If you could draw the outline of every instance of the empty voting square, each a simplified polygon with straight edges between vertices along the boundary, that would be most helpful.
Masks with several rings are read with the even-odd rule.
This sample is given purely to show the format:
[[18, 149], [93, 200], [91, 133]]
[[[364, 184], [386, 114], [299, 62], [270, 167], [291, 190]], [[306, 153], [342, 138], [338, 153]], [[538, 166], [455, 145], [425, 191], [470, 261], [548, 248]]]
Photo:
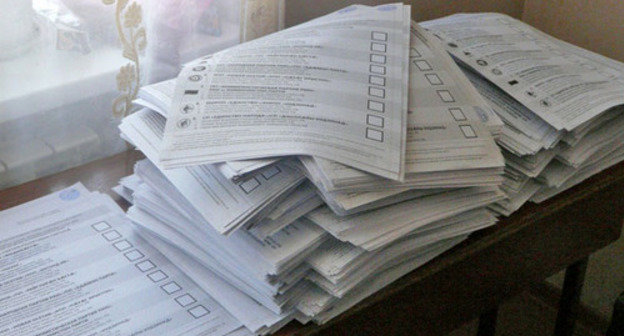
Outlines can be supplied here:
[[440, 77], [436, 74], [426, 74], [425, 76], [431, 85], [442, 85], [444, 84]]
[[463, 112], [461, 108], [449, 108], [449, 111], [454, 119], [454, 120], [459, 121], [463, 121], [467, 120], [467, 118]]
[[114, 230], [103, 233], [102, 235], [105, 239], [109, 241], [113, 241], [120, 238], [121, 236], [121, 235], [118, 231]]
[[450, 91], [446, 90], [438, 90], [437, 93], [443, 102], [455, 102], [455, 100]]
[[161, 287], [167, 294], [171, 294], [179, 291], [182, 289], [177, 283], [172, 281], [166, 284], [161, 286]]
[[369, 95], [374, 96], [374, 97], [385, 98], [385, 89], [374, 87], [369, 87]]
[[376, 65], [372, 64], [369, 69], [371, 73], [377, 74], [384, 75], [386, 74], [386, 70], [385, 66]]
[[419, 70], [424, 71], [428, 71], [432, 70], [432, 68], [430, 64], [427, 61], [423, 60], [416, 60], [412, 63], [417, 66]]
[[185, 307], [190, 305], [196, 302], [196, 299], [192, 296], [189, 294], [185, 294], [175, 298], [175, 300], [180, 306]]
[[369, 83], [372, 84], [381, 86], [385, 86], [385, 77], [373, 75], [369, 75]]
[[103, 221], [102, 221], [92, 225], [92, 227], [95, 231], [100, 232], [104, 231], [111, 228], [111, 227], [107, 222]]
[[366, 131], [366, 136], [368, 139], [380, 142], [383, 142], [383, 131], [380, 131], [375, 129], [367, 128]]
[[248, 194], [252, 192], [259, 186], [260, 186], [260, 182], [254, 177], [249, 179], [248, 180], [241, 183], [240, 186], [243, 191]]
[[385, 55], [375, 54], [371, 54], [370, 57], [370, 61], [373, 63], [381, 64], [385, 64], [386, 62], [386, 57]]
[[261, 174], [265, 179], [266, 180], [268, 180], [280, 173], [281, 171], [278, 166], [273, 166], [263, 171]]
[[211, 312], [203, 306], [201, 305], [199, 305], [188, 310], [188, 311], [193, 317], [198, 318], [205, 316]]
[[148, 274], [147, 276], [154, 282], [158, 282], [168, 278], [168, 275], [162, 271], [160, 270], [153, 272]]
[[126, 240], [122, 240], [113, 244], [114, 247], [120, 252], [128, 249], [132, 247], [133, 245], [129, 242]]
[[371, 39], [375, 41], [387, 41], [388, 37], [388, 34], [385, 32], [373, 31], [371, 34]]
[[380, 52], [386, 52], [386, 44], [375, 42], [371, 42], [371, 51]]
[[367, 124], [369, 125], [378, 127], [383, 128], [384, 124], [384, 118], [379, 116], [369, 114], [368, 116], [367, 114]]
[[410, 55], [413, 56], [417, 57], [421, 57], [421, 54], [420, 53], [416, 48], [412, 47], [410, 49]]
[[140, 259], [144, 257], [143, 253], [142, 253], [138, 250], [133, 250], [124, 254], [126, 258], [130, 261], [135, 261]]
[[140, 271], [145, 272], [152, 270], [156, 268], [156, 265], [152, 262], [150, 260], [146, 260], [136, 264], [135, 265]]
[[468, 125], [461, 125], [460, 128], [466, 138], [476, 138], [477, 136], [472, 126]]
[[383, 102], [381, 102], [373, 100], [368, 100], [368, 109], [372, 111], [380, 112], [384, 112], [385, 106]]

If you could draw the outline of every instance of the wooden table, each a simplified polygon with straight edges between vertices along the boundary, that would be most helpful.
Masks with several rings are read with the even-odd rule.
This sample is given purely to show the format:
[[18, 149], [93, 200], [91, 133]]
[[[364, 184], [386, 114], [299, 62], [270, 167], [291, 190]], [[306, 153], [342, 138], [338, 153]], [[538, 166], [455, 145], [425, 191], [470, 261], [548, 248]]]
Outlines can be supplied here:
[[[483, 314], [481, 334], [486, 335], [495, 317], [495, 309], [499, 303], [566, 267], [573, 265], [568, 270], [560, 314], [557, 328], [560, 335], [569, 335], [573, 324], [574, 312], [584, 273], [584, 262], [590, 254], [614, 241], [620, 236], [624, 214], [624, 164], [619, 164], [549, 201], [538, 205], [529, 203], [508, 218], [504, 218], [494, 227], [475, 233], [465, 242], [440, 256], [431, 262], [407, 275], [324, 326], [290, 324], [280, 331], [277, 335], [442, 335]], [[80, 181], [91, 190], [97, 190], [110, 194], [122, 207], [127, 207], [126, 203], [109, 189], [121, 178], [132, 173], [134, 162], [144, 157], [136, 151], [127, 152], [4, 190], [0, 192], [0, 209], [5, 209], [42, 196]]]

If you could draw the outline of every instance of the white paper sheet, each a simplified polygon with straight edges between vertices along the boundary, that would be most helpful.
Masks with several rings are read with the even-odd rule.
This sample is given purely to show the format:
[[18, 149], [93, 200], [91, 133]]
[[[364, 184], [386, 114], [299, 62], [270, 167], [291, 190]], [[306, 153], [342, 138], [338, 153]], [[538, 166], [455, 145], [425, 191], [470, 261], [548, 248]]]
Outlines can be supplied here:
[[3, 271], [0, 282], [3, 294], [0, 299], [0, 335], [93, 335], [127, 335], [144, 333], [174, 335], [225, 335], [240, 328], [241, 324], [227, 312], [165, 257], [140, 237], [125, 218], [120, 208], [107, 196], [89, 192], [81, 185], [76, 185], [31, 202], [0, 212], [0, 252]]
[[[398, 181], [403, 178], [403, 157], [407, 108], [406, 77], [410, 17], [409, 6], [391, 4], [377, 7], [353, 6], [311, 21], [223, 51], [188, 64], [178, 76], [172, 110], [168, 119], [159, 163], [168, 168], [185, 165], [302, 154], [324, 157]], [[385, 120], [383, 127], [366, 125], [368, 114]], [[374, 76], [385, 78], [383, 83], [374, 82]]]
[[450, 53], [506, 92], [556, 129], [572, 130], [602, 113], [610, 108], [624, 104], [624, 93], [620, 83], [613, 80], [609, 73], [612, 69], [588, 58], [579, 57], [579, 53], [568, 48], [554, 39], [521, 22], [506, 15], [490, 13], [460, 14], [421, 23], [444, 41]]

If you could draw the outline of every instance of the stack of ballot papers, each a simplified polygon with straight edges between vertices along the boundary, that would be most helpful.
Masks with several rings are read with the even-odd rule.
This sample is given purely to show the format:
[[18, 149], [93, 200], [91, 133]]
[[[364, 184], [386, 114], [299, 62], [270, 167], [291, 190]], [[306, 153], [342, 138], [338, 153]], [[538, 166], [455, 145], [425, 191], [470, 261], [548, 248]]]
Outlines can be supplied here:
[[[22, 223], [0, 233], [4, 255], [17, 255], [15, 263], [32, 257], [31, 253], [13, 254], [34, 239], [51, 239], [37, 251], [54, 257], [27, 261], [50, 272], [51, 283], [41, 283], [42, 288], [78, 288], [77, 293], [50, 297], [50, 307], [39, 310], [42, 316], [25, 313], [35, 305], [27, 301], [0, 312], [19, 316], [7, 328], [9, 334], [40, 334], [49, 329], [106, 330], [123, 334], [160, 333], [175, 335], [262, 335], [272, 333], [292, 321], [324, 323], [466, 239], [473, 232], [496, 224], [497, 216], [511, 214], [529, 200], [543, 201], [624, 159], [624, 64], [562, 42], [510, 17], [498, 14], [459, 14], [419, 24], [410, 20], [410, 7], [399, 3], [373, 7], [354, 5], [303, 24], [187, 63], [176, 78], [142, 87], [134, 103], [141, 108], [120, 123], [121, 136], [147, 157], [136, 163], [133, 174], [122, 179], [114, 190], [131, 204], [125, 216], [106, 196], [89, 192], [79, 185], [0, 214], [1, 222]], [[8, 282], [21, 278], [16, 270]], [[15, 289], [15, 299], [25, 294]], [[99, 262], [89, 260], [97, 253]]]
[[436, 38], [410, 19], [409, 5], [393, 4], [375, 7], [353, 6], [303, 24], [186, 64], [177, 78], [141, 87], [135, 103], [143, 108], [121, 121], [120, 135], [148, 157], [135, 165], [134, 174], [123, 178], [114, 190], [132, 204], [126, 214], [142, 235], [253, 334], [268, 334], [292, 321], [324, 323], [404, 275], [466, 239], [471, 232], [496, 224], [497, 218], [488, 208], [506, 197], [499, 187], [504, 182], [505, 160], [495, 140], [500, 137], [505, 125]]
[[[140, 228], [142, 235], [162, 253], [175, 263], [203, 289], [252, 332], [259, 334], [272, 332], [294, 319], [304, 323], [312, 320], [320, 324], [462, 241], [472, 232], [496, 223], [495, 217], [488, 209], [463, 206], [458, 215], [436, 220], [446, 215], [438, 215], [434, 218], [414, 218], [417, 229], [405, 229], [404, 222], [389, 228], [384, 242], [378, 239], [375, 246], [368, 244], [360, 246], [335, 237], [310, 219], [324, 214], [299, 218], [275, 234], [261, 240], [250, 230], [239, 230], [228, 236], [222, 235], [203, 223], [191, 220], [183, 210], [187, 205], [179, 198], [152, 187], [167, 181], [154, 182], [138, 174], [123, 180], [118, 190], [133, 203], [126, 215]], [[144, 169], [157, 169], [150, 161], [140, 161], [137, 165], [138, 173]], [[167, 180], [162, 174], [159, 179]]]
[[476, 14], [459, 14], [420, 23], [443, 42], [447, 51], [451, 54], [477, 89], [504, 122], [502, 133], [497, 142], [502, 147], [506, 165], [503, 186], [507, 198], [490, 207], [502, 215], [509, 215], [530, 199], [538, 203], [550, 198], [624, 159], [624, 64], [561, 41], [506, 15], [490, 13]]

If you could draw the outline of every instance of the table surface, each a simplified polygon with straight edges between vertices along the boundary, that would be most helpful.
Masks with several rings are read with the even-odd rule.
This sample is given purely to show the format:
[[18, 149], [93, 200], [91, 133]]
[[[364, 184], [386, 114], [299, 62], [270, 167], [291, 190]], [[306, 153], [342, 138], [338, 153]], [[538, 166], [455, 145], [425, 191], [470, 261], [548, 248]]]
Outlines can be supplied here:
[[[607, 170], [542, 204], [527, 204], [509, 218], [502, 218], [497, 225], [474, 234], [466, 241], [373, 295], [337, 318], [322, 326], [311, 324], [303, 326], [294, 322], [279, 331], [277, 335], [310, 335], [314, 334], [333, 335], [442, 335], [469, 321], [508, 298], [614, 241], [620, 236], [624, 209], [624, 162]], [[120, 178], [132, 173], [134, 163], [144, 157], [139, 152], [130, 150], [123, 153], [17, 186], [0, 191], [0, 211], [37, 198], [79, 182], [91, 190], [97, 190], [108, 194], [125, 209], [129, 205], [111, 190]]]

